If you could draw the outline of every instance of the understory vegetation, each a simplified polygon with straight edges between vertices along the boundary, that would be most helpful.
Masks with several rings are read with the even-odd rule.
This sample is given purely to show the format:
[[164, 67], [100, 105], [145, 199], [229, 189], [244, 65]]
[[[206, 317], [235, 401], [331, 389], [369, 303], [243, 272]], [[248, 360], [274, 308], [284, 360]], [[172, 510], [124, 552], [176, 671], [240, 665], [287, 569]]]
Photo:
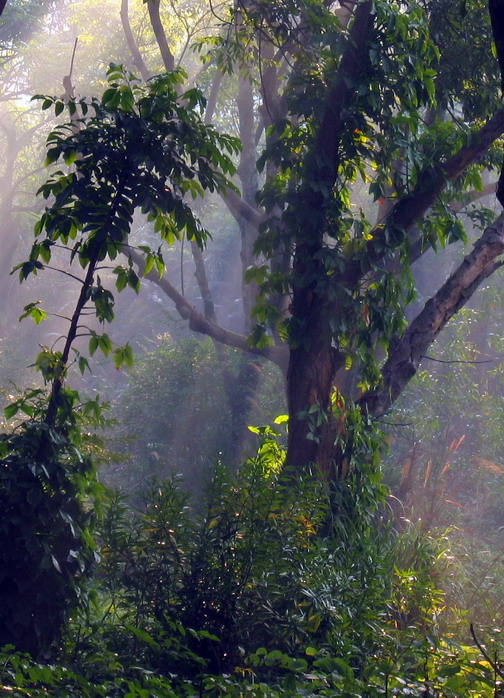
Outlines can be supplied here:
[[499, 696], [502, 674], [502, 642], [497, 624], [498, 600], [478, 608], [477, 621], [469, 627], [473, 615], [454, 603], [461, 578], [460, 562], [447, 534], [403, 520], [398, 532], [382, 487], [378, 483], [363, 498], [359, 483], [352, 478], [328, 498], [325, 488], [308, 475], [292, 484], [289, 473], [280, 472], [282, 453], [275, 430], [262, 430], [259, 451], [232, 476], [220, 465], [207, 484], [205, 494], [198, 501], [189, 497], [177, 478], [149, 483], [141, 507], [132, 511], [123, 495], [110, 491], [102, 495], [103, 513], [96, 532], [100, 553], [92, 582], [85, 584], [86, 601], [73, 615], [50, 661], [36, 661], [7, 647], [1, 656], [3, 691], [18, 696], [318, 696]]
[[[26, 527], [25, 597], [20, 596], [21, 581], [7, 607], [9, 627], [24, 627], [1, 652], [1, 683], [4, 695], [77, 697], [136, 696], [310, 696], [359, 697], [392, 696], [487, 697], [500, 695], [503, 671], [501, 550], [499, 537], [475, 532], [471, 542], [462, 534], [475, 520], [464, 521], [464, 513], [449, 527], [440, 509], [453, 505], [445, 492], [423, 479], [423, 504], [400, 505], [380, 481], [380, 439], [364, 444], [349, 477], [328, 489], [312, 470], [302, 476], [283, 468], [286, 417], [278, 417], [272, 427], [251, 428], [258, 441], [256, 454], [234, 471], [221, 464], [208, 471], [199, 495], [189, 493], [181, 476], [145, 482], [141, 496], [135, 487], [133, 502], [121, 492], [99, 486], [74, 444], [64, 467], [73, 509], [58, 499], [33, 494], [38, 472], [16, 477], [17, 501], [10, 487], [12, 526], [22, 514]], [[44, 540], [45, 558], [37, 558], [33, 542], [49, 529], [57, 543], [61, 565], [48, 552], [55, 544]], [[38, 641], [25, 645], [33, 656], [14, 650], [27, 634]], [[31, 625], [35, 618], [54, 618], [57, 634], [52, 627]], [[58, 602], [54, 584], [43, 577], [50, 574], [65, 585]], [[13, 548], [2, 546], [2, 566], [18, 564], [8, 557]], [[76, 484], [83, 496], [80, 516], [75, 506]], [[430, 507], [430, 520], [414, 511], [414, 506]], [[80, 575], [66, 571], [66, 564], [79, 564]], [[83, 442], [83, 453], [96, 448], [96, 443]], [[32, 612], [23, 618], [14, 618], [13, 610]], [[68, 583], [74, 587], [78, 602], [68, 595]], [[56, 617], [58, 603], [64, 603], [63, 617]], [[49, 598], [42, 592], [49, 584], [54, 594]], [[54, 446], [61, 460], [63, 445]], [[68, 473], [72, 460], [80, 466]], [[89, 499], [95, 501], [92, 520]]]

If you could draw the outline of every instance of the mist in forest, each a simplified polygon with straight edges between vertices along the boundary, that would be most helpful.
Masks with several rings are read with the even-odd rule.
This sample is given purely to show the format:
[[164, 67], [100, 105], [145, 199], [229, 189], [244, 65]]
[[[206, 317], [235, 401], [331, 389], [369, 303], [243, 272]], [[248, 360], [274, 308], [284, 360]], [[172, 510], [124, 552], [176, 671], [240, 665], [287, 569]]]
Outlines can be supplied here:
[[[147, 8], [140, 0], [126, 4], [117, 0], [46, 0], [9, 2], [0, 20], [0, 61], [2, 80], [0, 103], [0, 229], [2, 257], [0, 261], [0, 380], [4, 406], [26, 387], [42, 384], [40, 376], [30, 367], [42, 346], [54, 350], [60, 345], [79, 290], [79, 265], [69, 266], [65, 250], [56, 250], [48, 266], [21, 284], [11, 269], [27, 259], [33, 239], [33, 228], [46, 203], [35, 194], [51, 170], [44, 167], [46, 136], [65, 115], [56, 120], [32, 95], [101, 96], [109, 63], [123, 64], [137, 76], [147, 78], [166, 68], [149, 20]], [[187, 317], [159, 281], [142, 278], [138, 295], [130, 288], [117, 292], [113, 268], [100, 270], [103, 284], [115, 294], [114, 321], [106, 330], [116, 345], [130, 344], [135, 354], [134, 367], [117, 369], [112, 358], [96, 353], [81, 376], [74, 366], [68, 381], [83, 394], [110, 402], [110, 422], [99, 429], [106, 443], [99, 454], [103, 479], [136, 494], [151, 475], [161, 479], [179, 471], [196, 491], [218, 459], [234, 466], [258, 446], [247, 426], [269, 424], [286, 409], [282, 371], [275, 363], [189, 330]], [[384, 459], [385, 480], [391, 491], [390, 506], [398, 520], [413, 520], [426, 529], [455, 527], [460, 545], [479, 550], [497, 540], [503, 529], [504, 463], [501, 444], [504, 419], [502, 310], [503, 276], [487, 285], [455, 318], [433, 346], [415, 380], [383, 424], [390, 452]], [[256, 288], [243, 282], [244, 272], [253, 264], [253, 236], [248, 221], [217, 193], [193, 202], [200, 220], [211, 236], [203, 252], [185, 239], [163, 246], [167, 282], [201, 317], [245, 338], [254, 326], [249, 317]], [[213, 10], [206, 1], [164, 3], [160, 17], [174, 64], [187, 71], [186, 86], [198, 85], [209, 100], [206, 118], [227, 133], [242, 137], [243, 148], [234, 180], [248, 206], [257, 211], [255, 195], [262, 181], [254, 166], [266, 138], [258, 110], [261, 85], [257, 74], [251, 86], [241, 75], [220, 74], [212, 61], [202, 62], [198, 41], [223, 31]], [[417, 294], [408, 313], [415, 314], [443, 278], [465, 253], [460, 242], [441, 258], [432, 251], [412, 267]], [[159, 240], [146, 217], [135, 217], [134, 245], [158, 246]], [[373, 203], [358, 180], [352, 197], [370, 218], [379, 218], [381, 202]], [[18, 322], [24, 307], [37, 300], [49, 317], [36, 325], [28, 318]], [[88, 338], [82, 335], [75, 347], [86, 355]], [[88, 329], [100, 330], [98, 322], [90, 316]], [[491, 207], [495, 205], [490, 196], [477, 202]], [[464, 219], [471, 240], [471, 220]], [[344, 381], [353, 381], [350, 369]]]
[[[2, 48], [2, 92], [0, 132], [3, 165], [1, 174], [2, 248], [0, 295], [4, 302], [1, 317], [1, 381], [4, 405], [14, 398], [19, 390], [42, 383], [31, 365], [43, 346], [53, 351], [60, 349], [79, 290], [78, 266], [70, 267], [64, 250], [56, 250], [48, 267], [20, 285], [12, 268], [26, 260], [33, 240], [33, 227], [46, 202], [35, 193], [50, 171], [44, 167], [46, 137], [57, 122], [51, 113], [42, 111], [40, 101], [31, 101], [32, 94], [65, 95], [69, 82], [76, 97], [100, 96], [105, 84], [105, 71], [110, 63], [122, 64], [139, 75], [125, 33], [126, 22], [132, 24], [151, 76], [164, 70], [148, 26], [145, 8], [140, 2], [130, 6], [128, 19], [121, 17], [121, 2], [101, 3], [42, 2], [9, 3], [0, 21], [0, 44]], [[135, 354], [134, 368], [117, 370], [111, 357], [94, 355], [90, 371], [72, 370], [69, 382], [85, 396], [99, 396], [112, 405], [108, 415], [112, 424], [103, 429], [111, 451], [104, 454], [103, 478], [134, 491], [151, 475], [161, 479], [180, 471], [199, 490], [208, 472], [220, 458], [235, 464], [254, 449], [254, 440], [246, 425], [269, 423], [285, 409], [281, 375], [275, 367], [231, 349], [216, 351], [208, 338], [188, 331], [187, 322], [163, 290], [156, 282], [142, 280], [139, 294], [128, 288], [115, 294], [115, 318], [109, 334], [116, 345], [130, 344]], [[206, 303], [211, 302], [215, 320], [225, 329], [242, 334], [248, 325], [243, 302], [240, 227], [218, 196], [213, 195], [195, 203], [202, 224], [213, 238], [202, 254], [186, 239], [163, 248], [167, 279], [202, 314]], [[175, 16], [166, 8], [163, 20], [176, 56], [188, 74], [188, 84], [196, 78], [206, 92], [211, 85], [212, 70], [205, 71], [191, 47], [196, 39], [214, 31], [215, 20], [205, 2], [180, 5]], [[218, 111], [212, 116], [231, 132], [237, 131], [237, 116], [231, 84], [224, 87]], [[155, 241], [155, 234], [145, 217], [136, 216], [133, 240], [137, 246]], [[36, 300], [49, 316], [38, 326], [28, 318], [17, 322], [25, 305]], [[107, 287], [114, 289], [115, 277], [110, 268], [100, 274]], [[88, 338], [82, 336], [75, 345], [79, 352], [87, 352]], [[195, 278], [195, 258], [204, 271], [204, 280]], [[88, 329], [99, 329], [99, 324], [90, 317]], [[183, 15], [189, 10], [190, 21]]]

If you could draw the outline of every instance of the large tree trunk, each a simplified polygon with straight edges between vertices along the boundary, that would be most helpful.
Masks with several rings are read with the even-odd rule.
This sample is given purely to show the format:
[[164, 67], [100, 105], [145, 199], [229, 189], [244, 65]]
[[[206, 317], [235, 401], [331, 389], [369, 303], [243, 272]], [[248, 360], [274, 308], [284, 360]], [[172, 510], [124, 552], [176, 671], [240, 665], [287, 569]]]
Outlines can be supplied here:
[[331, 344], [331, 329], [329, 323], [329, 313], [325, 312], [323, 305], [319, 305], [310, 315], [306, 328], [311, 340], [308, 346], [299, 346], [291, 349], [287, 381], [288, 408], [290, 417], [287, 464], [299, 469], [313, 461], [326, 475], [331, 476], [333, 462], [334, 438], [333, 421], [331, 415], [331, 399], [336, 371], [342, 366], [341, 356]]
[[313, 461], [328, 474], [332, 467], [334, 438], [330, 414], [330, 404], [336, 372], [342, 365], [340, 354], [333, 344], [333, 330], [330, 322], [337, 308], [327, 279], [323, 281], [325, 273], [323, 263], [325, 223], [324, 198], [319, 192], [332, 189], [337, 181], [340, 158], [340, 144], [345, 126], [344, 114], [358, 84], [357, 77], [365, 70], [369, 60], [368, 42], [373, 26], [372, 2], [364, 2], [357, 8], [346, 48], [333, 86], [328, 95], [314, 150], [306, 163], [305, 180], [299, 191], [299, 202], [293, 217], [296, 222], [292, 293], [292, 314], [289, 337], [291, 347], [287, 383], [287, 395], [289, 410], [289, 438], [286, 464], [299, 468]]

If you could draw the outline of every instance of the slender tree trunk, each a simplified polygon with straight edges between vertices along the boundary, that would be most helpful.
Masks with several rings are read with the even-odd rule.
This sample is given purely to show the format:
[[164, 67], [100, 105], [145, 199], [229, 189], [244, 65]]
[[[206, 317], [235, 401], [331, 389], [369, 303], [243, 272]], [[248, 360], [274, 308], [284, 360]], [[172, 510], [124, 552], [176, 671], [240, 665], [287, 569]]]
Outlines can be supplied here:
[[175, 67], [175, 59], [169, 47], [163, 25], [160, 16], [160, 4], [161, 0], [147, 0], [148, 11], [150, 20], [166, 71], [172, 71]]
[[[242, 74], [239, 78], [239, 89], [237, 102], [239, 118], [239, 129], [242, 148], [238, 172], [240, 178], [242, 197], [249, 206], [255, 208], [255, 199], [258, 189], [258, 175], [256, 165], [257, 156], [255, 142], [254, 96], [250, 79]], [[255, 263], [254, 246], [258, 232], [257, 226], [248, 221], [244, 218], [240, 218], [239, 223], [241, 235], [242, 290], [243, 300], [244, 324], [244, 333], [249, 334], [251, 327], [251, 313], [256, 301], [257, 288], [255, 284], [245, 282], [245, 273], [248, 268]]]
[[147, 81], [151, 76], [139, 50], [132, 31], [129, 18], [129, 0], [122, 0], [120, 13], [123, 29], [128, 46], [132, 55], [133, 62], [143, 79], [143, 80]]

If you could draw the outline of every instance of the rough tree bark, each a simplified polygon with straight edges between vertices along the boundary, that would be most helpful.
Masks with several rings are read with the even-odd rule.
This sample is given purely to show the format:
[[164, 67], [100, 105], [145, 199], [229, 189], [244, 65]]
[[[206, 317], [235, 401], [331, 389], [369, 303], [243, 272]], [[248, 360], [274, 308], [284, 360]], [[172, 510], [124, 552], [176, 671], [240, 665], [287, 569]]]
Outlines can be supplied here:
[[133, 61], [134, 65], [141, 75], [143, 80], [148, 80], [151, 76], [149, 71], [138, 48], [137, 44], [134, 38], [129, 19], [129, 0], [122, 0], [120, 15], [124, 33]]
[[[302, 208], [307, 212], [294, 236], [295, 247], [291, 328], [300, 336], [291, 345], [287, 384], [288, 407], [290, 415], [287, 463], [294, 467], [301, 467], [315, 461], [322, 471], [328, 473], [332, 466], [332, 449], [327, 447], [331, 442], [330, 428], [313, 432], [312, 424], [307, 414], [311, 409], [315, 419], [330, 412], [330, 403], [336, 372], [342, 364], [342, 358], [332, 342], [331, 316], [334, 312], [333, 303], [326, 291], [318, 292], [315, 282], [306, 284], [305, 279], [312, 275], [316, 277], [323, 267], [319, 255], [323, 248], [325, 227], [323, 204], [322, 199], [309, 184], [303, 194]], [[331, 190], [337, 179], [340, 154], [339, 146], [344, 126], [344, 111], [353, 95], [353, 88], [357, 75], [366, 68], [369, 59], [368, 42], [373, 25], [372, 2], [364, 2], [358, 6], [346, 48], [342, 57], [338, 75], [329, 93], [314, 150], [307, 165], [307, 179], [316, 181], [327, 190]]]

